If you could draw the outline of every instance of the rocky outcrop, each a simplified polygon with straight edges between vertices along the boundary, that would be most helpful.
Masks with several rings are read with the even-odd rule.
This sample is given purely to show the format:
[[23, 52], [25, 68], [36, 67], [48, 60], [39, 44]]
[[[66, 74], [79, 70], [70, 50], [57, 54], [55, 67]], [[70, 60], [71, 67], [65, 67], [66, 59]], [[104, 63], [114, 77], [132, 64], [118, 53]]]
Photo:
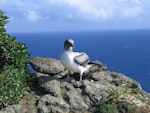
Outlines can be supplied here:
[[64, 72], [65, 68], [64, 67], [59, 60], [54, 59], [50, 58], [45, 58], [37, 57], [33, 59], [30, 61], [30, 64], [34, 69], [35, 70], [38, 72], [49, 74], [61, 74], [59, 73]]
[[[145, 109], [149, 112], [150, 112], [150, 106], [149, 108], [150, 100], [150, 95], [142, 90], [142, 89], [139, 83], [138, 83], [134, 80], [122, 74], [116, 73], [117, 72], [101, 71], [103, 70], [105, 66], [101, 64], [100, 65], [98, 70], [96, 69], [92, 69], [96, 71], [94, 71], [88, 72], [85, 76], [84, 80], [83, 81], [83, 86], [78, 88], [74, 87], [74, 84], [76, 81], [78, 74], [73, 74], [72, 76], [72, 80], [69, 82], [62, 81], [62, 79], [58, 75], [60, 74], [64, 76], [64, 70], [67, 75], [67, 72], [63, 66], [61, 65], [60, 61], [52, 59], [46, 59], [38, 57], [32, 60], [31, 59], [31, 64], [36, 71], [35, 76], [37, 77], [36, 90], [35, 95], [32, 96], [32, 98], [28, 99], [24, 106], [18, 105], [14, 106], [10, 106], [0, 112], [1, 113], [9, 112], [10, 110], [15, 112], [11, 112], [13, 113], [91, 113], [95, 111], [96, 109], [97, 104], [101, 101], [107, 100], [110, 95], [111, 95], [111, 91], [120, 91], [121, 96], [121, 100], [128, 101], [136, 106], [140, 108]], [[138, 92], [131, 96], [130, 97], [128, 93], [121, 93], [121, 91], [123, 92], [125, 88], [129, 88], [127, 89]], [[36, 92], [40, 92], [40, 96], [38, 93]], [[19, 111], [22, 110], [21, 112]]]

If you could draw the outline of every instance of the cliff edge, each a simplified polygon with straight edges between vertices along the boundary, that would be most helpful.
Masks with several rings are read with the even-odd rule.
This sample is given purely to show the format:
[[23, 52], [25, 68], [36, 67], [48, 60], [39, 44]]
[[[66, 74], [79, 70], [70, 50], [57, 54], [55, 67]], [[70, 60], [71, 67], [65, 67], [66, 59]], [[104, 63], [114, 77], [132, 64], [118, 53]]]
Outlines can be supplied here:
[[93, 69], [89, 72], [84, 75], [83, 86], [78, 88], [75, 87], [74, 84], [79, 78], [78, 74], [71, 75], [71, 80], [68, 82], [63, 81], [68, 72], [64, 67], [59, 60], [54, 59], [50, 58], [44, 58], [36, 57], [31, 60], [30, 63], [33, 68], [36, 72], [34, 75], [37, 78], [32, 92], [17, 105], [8, 106], [8, 107], [0, 111], [0, 113], [6, 113], [10, 111], [13, 113], [94, 113], [92, 112], [98, 113], [98, 112], [102, 113], [109, 112], [110, 109], [112, 113], [150, 113], [150, 94], [142, 90], [140, 84], [134, 80], [122, 74], [114, 72], [105, 71], [106, 66], [101, 63], [98, 64], [100, 65], [99, 69]]

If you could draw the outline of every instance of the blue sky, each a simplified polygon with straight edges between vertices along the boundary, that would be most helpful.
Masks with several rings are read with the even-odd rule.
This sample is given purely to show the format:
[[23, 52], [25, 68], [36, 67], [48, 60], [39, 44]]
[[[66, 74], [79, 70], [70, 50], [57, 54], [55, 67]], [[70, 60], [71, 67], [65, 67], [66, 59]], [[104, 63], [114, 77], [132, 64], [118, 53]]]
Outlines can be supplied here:
[[150, 0], [0, 0], [0, 9], [4, 11], [6, 15], [10, 17], [9, 22], [6, 27], [8, 32], [37, 32], [58, 31], [76, 31], [103, 30], [126, 29], [141, 29], [150, 28]]

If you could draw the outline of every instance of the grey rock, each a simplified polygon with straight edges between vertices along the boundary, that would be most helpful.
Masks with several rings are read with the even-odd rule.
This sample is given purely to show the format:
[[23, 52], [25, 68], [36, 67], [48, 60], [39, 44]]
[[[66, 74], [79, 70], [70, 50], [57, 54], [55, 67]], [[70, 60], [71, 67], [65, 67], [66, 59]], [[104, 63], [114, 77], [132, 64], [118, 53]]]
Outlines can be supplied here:
[[25, 106], [23, 104], [22, 107], [22, 111], [19, 113], [37, 113], [38, 112], [37, 107], [37, 102], [41, 97], [36, 95], [34, 97], [33, 95], [33, 99], [32, 97], [29, 101], [28, 100]]
[[79, 88], [74, 88], [74, 86], [69, 84], [70, 83], [64, 82], [63, 82], [61, 86], [62, 86], [63, 96], [63, 97], [67, 102], [70, 106], [71, 112], [80, 113], [84, 113], [89, 110], [89, 105], [88, 105], [85, 103], [83, 95], [81, 94], [82, 90]]
[[84, 91], [85, 95], [87, 95], [88, 96], [90, 100], [90, 104], [93, 105], [95, 103], [100, 101], [101, 100], [106, 99], [106, 98], [109, 94], [105, 91], [107, 90], [109, 86], [108, 86], [101, 84], [99, 84], [101, 83], [96, 81], [95, 83], [95, 81], [93, 82], [87, 81], [89, 80], [84, 80]]
[[13, 106], [9, 106], [4, 109], [1, 110], [0, 113], [21, 113], [21, 106], [19, 105], [11, 105]]
[[33, 68], [35, 70], [38, 72], [44, 73], [47, 74], [57, 74], [62, 72], [66, 69], [65, 68], [61, 63], [59, 60], [54, 59], [50, 58], [46, 58], [36, 57], [37, 58], [32, 58], [34, 59], [30, 60], [30, 64]]
[[45, 95], [38, 101], [37, 105], [38, 113], [69, 113], [70, 109], [70, 106], [62, 99], [64, 98], [59, 97], [55, 97], [48, 94], [46, 95]]
[[106, 71], [100, 71], [102, 72], [97, 72], [93, 73], [91, 79], [93, 79], [93, 80], [101, 82], [101, 84], [105, 84], [107, 86], [109, 84], [116, 86], [122, 86], [124, 84], [129, 87], [132, 88], [137, 88], [142, 89], [139, 83], [132, 79], [128, 77], [123, 74], [118, 73], [114, 72]]
[[61, 92], [60, 81], [54, 77], [52, 76], [47, 75], [49, 74], [36, 73], [36, 75], [38, 78], [38, 83], [41, 88], [47, 93], [51, 94], [53, 96], [60, 97], [61, 96]]

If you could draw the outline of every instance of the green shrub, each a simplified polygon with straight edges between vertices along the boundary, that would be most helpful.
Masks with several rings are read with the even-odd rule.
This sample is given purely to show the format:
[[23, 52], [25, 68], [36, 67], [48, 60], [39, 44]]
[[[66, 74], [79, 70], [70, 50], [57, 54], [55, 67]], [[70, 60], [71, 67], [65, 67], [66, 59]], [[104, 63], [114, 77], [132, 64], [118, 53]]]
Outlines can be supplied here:
[[2, 48], [3, 43], [4, 45], [3, 41], [6, 34], [6, 30], [5, 27], [4, 27], [7, 21], [6, 20], [8, 19], [7, 15], [6, 17], [2, 11], [0, 11], [0, 70], [2, 66], [3, 68], [4, 64], [4, 59], [3, 61], [4, 57], [2, 54], [3, 51]]
[[5, 35], [6, 33], [5, 25], [7, 22], [8, 17], [5, 15], [4, 14], [1, 10], [0, 12], [0, 37]]
[[95, 113], [140, 113], [140, 109], [128, 102], [124, 102], [126, 101], [117, 103], [116, 102], [109, 100], [111, 101], [104, 101], [98, 102], [100, 103], [96, 106], [96, 110]]
[[25, 45], [18, 42], [17, 42], [15, 38], [8, 36], [10, 35], [6, 35], [2, 37], [0, 41], [2, 42], [0, 49], [2, 58], [1, 61], [2, 59], [3, 63], [0, 68], [1, 68], [2, 70], [3, 66], [8, 65], [12, 65], [17, 68], [26, 68], [27, 65], [29, 60], [28, 59], [29, 55], [27, 49]]
[[120, 113], [120, 112], [123, 113], [121, 112], [126, 113], [140, 113], [140, 111], [136, 106], [131, 104], [128, 102], [120, 102], [119, 104], [118, 102], [117, 108], [119, 112]]
[[139, 109], [134, 105], [133, 105], [127, 101], [131, 100], [130, 99], [130, 97], [131, 97], [135, 94], [137, 94], [136, 90], [129, 88], [124, 85], [122, 87], [112, 88], [111, 88], [107, 90], [106, 90], [109, 94], [109, 95], [106, 100], [104, 100], [99, 103], [98, 104], [96, 107], [96, 113], [140, 113]]
[[118, 102], [119, 102], [125, 97], [129, 97], [127, 98], [133, 97], [131, 96], [137, 94], [137, 93], [136, 89], [132, 89], [128, 87], [123, 84], [122, 87], [112, 88], [111, 86], [110, 89], [106, 90], [109, 94], [109, 97], [108, 95], [107, 100], [111, 100], [117, 103]]
[[1, 10], [0, 13], [0, 109], [9, 105], [15, 104], [19, 103], [19, 100], [30, 90], [28, 82], [30, 73], [27, 68], [27, 67], [29, 60], [29, 54], [25, 45], [19, 42], [14, 38], [16, 37], [11, 37], [10, 35], [6, 33], [5, 25], [7, 22], [8, 17], [4, 15], [4, 14]]
[[27, 71], [26, 73], [24, 69], [13, 68], [15, 67], [12, 66], [5, 66], [1, 76], [0, 79], [1, 83], [0, 81], [0, 106], [2, 107], [13, 104], [17, 104], [19, 102], [20, 98], [22, 98], [26, 93], [27, 95], [27, 91], [31, 90], [29, 88], [26, 79], [27, 81]]
[[8, 17], [4, 15], [4, 14], [1, 10], [0, 12], [0, 61], [1, 61], [0, 65], [0, 69], [1, 69], [6, 65], [12, 65], [17, 68], [26, 68], [27, 65], [29, 60], [29, 54], [27, 50], [27, 47], [23, 44], [19, 42], [16, 41], [15, 37], [11, 37], [10, 35], [6, 33], [5, 25], [7, 22]]
[[108, 101], [101, 101], [98, 105], [96, 109], [95, 113], [118, 113], [118, 111], [115, 103]]

